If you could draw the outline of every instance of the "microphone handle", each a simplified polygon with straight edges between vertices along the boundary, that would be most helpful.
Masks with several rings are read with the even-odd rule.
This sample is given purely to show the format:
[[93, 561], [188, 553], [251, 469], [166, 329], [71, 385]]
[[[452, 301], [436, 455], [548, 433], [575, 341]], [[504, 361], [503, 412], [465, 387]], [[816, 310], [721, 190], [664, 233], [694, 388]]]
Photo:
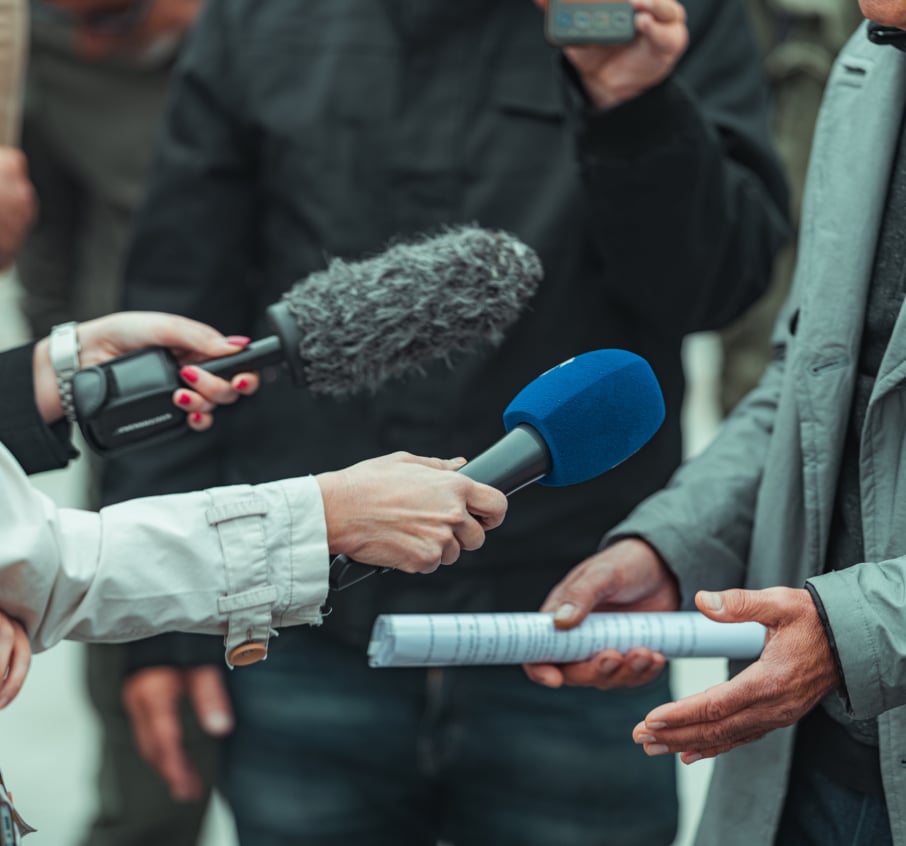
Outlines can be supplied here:
[[300, 354], [301, 330], [286, 301], [281, 301], [267, 307], [267, 320], [275, 334], [252, 342], [239, 352], [226, 356], [206, 361], [198, 365], [202, 369], [229, 380], [240, 372], [257, 370], [270, 365], [285, 365], [289, 371], [293, 382], [297, 387], [305, 384], [304, 362]]
[[[551, 469], [551, 455], [546, 443], [536, 430], [526, 424], [519, 424], [493, 445], [457, 471], [476, 481], [495, 487], [508, 496], [549, 473]], [[384, 568], [360, 563], [341, 553], [331, 561], [328, 584], [333, 591], [343, 590], [378, 572], [385, 573], [394, 568]]]
[[305, 384], [304, 361], [300, 354], [301, 329], [285, 300], [273, 304], [266, 309], [267, 321], [275, 334], [252, 342], [239, 352], [200, 363], [198, 367], [228, 380], [240, 372], [257, 370], [270, 365], [285, 365], [288, 369], [294, 384], [299, 387]]
[[286, 360], [286, 355], [283, 344], [278, 336], [274, 335], [265, 338], [253, 341], [245, 346], [241, 351], [230, 355], [207, 360], [196, 365], [199, 368], [228, 380], [239, 373], [249, 371], [256, 371], [266, 366], [284, 364]]

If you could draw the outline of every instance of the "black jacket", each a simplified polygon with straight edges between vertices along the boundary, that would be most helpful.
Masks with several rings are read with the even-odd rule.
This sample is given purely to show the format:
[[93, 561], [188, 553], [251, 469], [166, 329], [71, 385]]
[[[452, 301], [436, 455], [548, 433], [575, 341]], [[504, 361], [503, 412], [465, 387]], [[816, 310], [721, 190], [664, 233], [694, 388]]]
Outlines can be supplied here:
[[463, 2], [223, 0], [209, 4], [181, 61], [127, 272], [126, 304], [129, 308], [174, 310], [211, 323], [227, 333], [267, 334], [263, 311], [295, 281], [324, 266], [329, 256], [358, 257], [378, 251], [392, 238], [464, 221], [509, 230], [538, 250], [547, 274], [542, 289], [501, 347], [348, 402], [319, 400], [281, 380], [219, 416], [212, 433], [111, 462], [105, 475], [105, 500], [323, 471], [398, 449], [429, 455], [475, 455], [502, 435], [501, 412], [518, 389], [551, 366], [591, 348], [624, 347], [649, 359], [664, 389], [668, 418], [658, 435], [636, 456], [602, 478], [571, 488], [529, 488], [515, 495], [506, 524], [456, 567], [422, 580], [386, 574], [333, 597], [332, 630], [363, 640], [377, 612], [534, 609], [563, 572], [594, 551], [602, 534], [670, 476], [681, 458], [682, 338], [688, 333], [722, 326], [742, 312], [765, 288], [774, 254], [786, 236], [785, 186], [769, 142], [767, 106], [755, 46], [738, 0], [688, 0], [691, 46], [673, 80], [610, 112], [591, 112], [557, 52], [543, 41], [541, 13], [528, 0], [467, 0]]
[[4, 400], [0, 406], [0, 440], [28, 474], [64, 467], [77, 454], [69, 441], [70, 425], [64, 420], [48, 427], [40, 417], [35, 401], [32, 363], [34, 342], [0, 353], [0, 383], [3, 387]]

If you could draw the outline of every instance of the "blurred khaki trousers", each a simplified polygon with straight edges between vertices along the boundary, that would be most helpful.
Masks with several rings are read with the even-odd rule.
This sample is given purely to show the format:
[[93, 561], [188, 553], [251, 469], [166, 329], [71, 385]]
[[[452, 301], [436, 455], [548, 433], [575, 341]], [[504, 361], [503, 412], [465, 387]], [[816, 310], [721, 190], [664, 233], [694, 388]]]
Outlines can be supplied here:
[[25, 68], [28, 45], [28, 21], [27, 0], [0, 0], [0, 144], [10, 146], [18, 145], [20, 137]]

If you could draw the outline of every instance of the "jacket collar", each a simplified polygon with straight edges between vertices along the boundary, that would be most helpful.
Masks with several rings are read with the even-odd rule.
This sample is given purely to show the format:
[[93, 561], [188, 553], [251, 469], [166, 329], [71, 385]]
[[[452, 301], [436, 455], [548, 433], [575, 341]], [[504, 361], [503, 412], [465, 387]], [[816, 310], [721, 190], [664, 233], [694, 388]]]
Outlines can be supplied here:
[[873, 22], [869, 22], [867, 32], [869, 40], [876, 44], [893, 46], [902, 51], [906, 52], [906, 31], [893, 27], [887, 27]]

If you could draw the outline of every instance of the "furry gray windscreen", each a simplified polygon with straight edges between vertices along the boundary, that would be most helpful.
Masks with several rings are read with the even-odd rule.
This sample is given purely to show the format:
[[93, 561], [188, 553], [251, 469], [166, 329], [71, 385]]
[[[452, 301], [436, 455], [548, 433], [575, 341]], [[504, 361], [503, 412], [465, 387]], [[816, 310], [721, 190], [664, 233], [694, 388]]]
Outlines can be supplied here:
[[544, 272], [536, 252], [508, 233], [464, 225], [415, 242], [396, 243], [377, 256], [353, 263], [333, 258], [326, 270], [313, 274], [295, 286], [283, 297], [301, 332], [299, 351], [305, 363], [306, 381], [311, 392], [339, 397], [360, 390], [375, 390], [384, 382], [419, 370], [421, 365], [433, 359], [449, 360], [454, 353], [471, 351], [485, 343], [498, 344], [535, 292]]

